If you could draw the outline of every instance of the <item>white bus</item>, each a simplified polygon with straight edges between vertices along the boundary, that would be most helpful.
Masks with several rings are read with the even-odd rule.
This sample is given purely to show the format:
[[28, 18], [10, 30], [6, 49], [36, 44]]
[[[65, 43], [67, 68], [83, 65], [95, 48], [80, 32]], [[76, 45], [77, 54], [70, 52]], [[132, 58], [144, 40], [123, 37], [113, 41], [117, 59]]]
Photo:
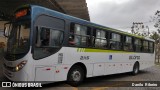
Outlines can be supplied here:
[[155, 56], [154, 49], [154, 40], [147, 38], [130, 34], [125, 32], [95, 24], [88, 21], [84, 20], [78, 18], [63, 14], [59, 12], [42, 7], [33, 5], [25, 5], [18, 9], [14, 13], [15, 17], [9, 25], [7, 25], [11, 28], [6, 27], [4, 32], [6, 37], [8, 37], [7, 46], [5, 51], [3, 67], [3, 72], [6, 77], [12, 81], [45, 81], [52, 82], [63, 81], [67, 80], [70, 84], [75, 86], [81, 83], [85, 79], [83, 78], [105, 75], [114, 74], [127, 72], [131, 72], [135, 75], [141, 70], [150, 67], [154, 65], [154, 60]]

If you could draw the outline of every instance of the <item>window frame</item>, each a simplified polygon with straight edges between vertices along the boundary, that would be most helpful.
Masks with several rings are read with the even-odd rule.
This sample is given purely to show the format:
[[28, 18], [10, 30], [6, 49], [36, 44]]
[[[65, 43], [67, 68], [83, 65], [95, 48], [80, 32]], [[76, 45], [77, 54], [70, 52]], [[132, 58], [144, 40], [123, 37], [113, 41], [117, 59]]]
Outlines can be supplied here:
[[[143, 52], [148, 53], [149, 51], [149, 41], [146, 40], [142, 40], [143, 44], [142, 42], [143, 51], [142, 49]], [[146, 43], [147, 42], [146, 46], [144, 43]], [[147, 48], [146, 49], [146, 47], [147, 47]]]
[[[31, 24], [33, 30], [32, 31], [33, 34], [32, 35], [33, 38], [31, 39], [33, 39], [31, 43], [32, 49], [31, 48], [32, 58], [35, 60], [43, 60], [43, 58], [46, 58], [58, 52], [62, 47], [63, 46], [65, 45], [65, 37], [66, 37], [65, 35], [66, 31], [65, 31], [67, 23], [65, 19], [63, 18], [61, 18], [47, 14], [40, 14], [36, 16], [32, 21], [33, 22], [32, 25]], [[59, 30], [63, 32], [63, 39], [61, 47], [59, 49], [55, 50], [55, 53], [53, 53], [50, 55], [46, 57], [35, 59], [34, 56], [35, 45], [36, 41], [35, 42], [36, 38], [36, 35], [35, 37], [36, 33], [36, 29], [39, 27], [45, 27], [50, 28], [54, 30]]]
[[[147, 40], [145, 39], [139, 38], [135, 36], [125, 34], [109, 30], [108, 30], [101, 28], [92, 26], [94, 27], [90, 27], [86, 25], [75, 23], [72, 22], [71, 24], [73, 25], [73, 27], [71, 27], [71, 25], [70, 26], [69, 35], [67, 36], [74, 35], [76, 35], [81, 37], [83, 36], [91, 38], [90, 39], [86, 41], [89, 41], [87, 45], [90, 45], [88, 46], [84, 46], [78, 45], [80, 46], [73, 45], [71, 45], [67, 44], [71, 47], [89, 48], [98, 49], [107, 50], [105, 49], [110, 50], [124, 51], [131, 52], [137, 52], [144, 53], [144, 51], [143, 50], [143, 40]], [[87, 35], [85, 36], [86, 35], [82, 35], [71, 33], [71, 28], [72, 28], [74, 27], [75, 24], [81, 25], [87, 27]], [[98, 45], [101, 47], [95, 47], [95, 43], [96, 41], [94, 40], [98, 39], [101, 44], [101, 42], [104, 43], [100, 40], [106, 40], [106, 47], [102, 47], [100, 46], [104, 44]], [[115, 45], [115, 49], [112, 49], [110, 46], [110, 45], [112, 41]], [[118, 38], [114, 39], [116, 40], [113, 39], [112, 34], [116, 34], [116, 37], [120, 37], [119, 38], [119, 41]], [[127, 37], [131, 38], [130, 43], [127, 43], [126, 40]], [[126, 50], [124, 49], [126, 44], [127, 44], [130, 49], [128, 50]], [[101, 32], [99, 37], [97, 37], [97, 31]], [[150, 52], [149, 52], [149, 48], [150, 48], [148, 44], [148, 51], [146, 52], [145, 53], [152, 53]], [[105, 32], [105, 37], [102, 37], [103, 33], [102, 35], [101, 33]], [[135, 44], [135, 41], [138, 40], [138, 44]], [[147, 39], [149, 45], [149, 42], [152, 42], [148, 40]], [[89, 35], [88, 33], [89, 31]], [[153, 41], [152, 43], [154, 43]], [[153, 47], [152, 49], [154, 49]], [[120, 36], [117, 36], [118, 35]]]
[[[111, 32], [109, 33], [109, 49], [111, 49], [111, 50], [120, 50], [121, 51], [123, 50], [123, 42], [122, 41], [124, 40], [122, 38], [123, 38], [123, 35], [119, 33], [116, 32]], [[119, 38], [120, 38], [120, 41], [118, 41], [111, 39], [112, 38], [112, 34], [115, 34], [120, 36]], [[120, 46], [119, 49], [115, 48], [114, 49], [112, 48], [112, 45], [111, 45], [112, 43], [111, 42], [114, 42], [114, 45], [115, 43], [118, 43], [119, 45], [116, 44], [116, 47]], [[117, 37], [117, 36], [116, 36]], [[117, 38], [116, 39], [117, 39]]]
[[[91, 34], [92, 30], [91, 27], [81, 24], [72, 22], [70, 24], [70, 28], [68, 32], [69, 36], [68, 34], [68, 39], [67, 43], [68, 41], [68, 46], [71, 47], [85, 47], [83, 48], [87, 47], [91, 47]], [[86, 31], [87, 29], [86, 34], [87, 35], [77, 34], [75, 32], [75, 26], [76, 24], [87, 28]], [[80, 45], [71, 45], [70, 40], [69, 41], [70, 37], [74, 36], [72, 37], [74, 37], [75, 40], [75, 36], [79, 36], [80, 38]], [[81, 42], [82, 44], [82, 38], [85, 37], [86, 37], [86, 45], [82, 45]], [[80, 31], [81, 31], [81, 30], [80, 29]], [[88, 42], [87, 43], [87, 41], [88, 41]]]
[[[149, 51], [147, 52], [151, 53], [154, 53], [154, 42], [150, 41], [149, 42], [149, 49], [148, 47]], [[150, 47], [150, 43], [152, 43], [152, 47]], [[152, 51], [150, 51], [150, 48], [152, 48]]]
[[[139, 38], [134, 38], [134, 44], [133, 42], [134, 48], [134, 52], [138, 52], [142, 52], [143, 44], [142, 45], [142, 40]], [[141, 44], [141, 46], [138, 41], [138, 44], [135, 44], [136, 39], [137, 40], [139, 40]], [[139, 50], [137, 51], [136, 47], [137, 48], [138, 45]]]
[[[104, 49], [108, 49], [108, 34], [109, 36], [108, 31], [102, 29], [96, 28], [92, 29], [95, 31], [93, 31], [92, 40], [92, 45], [93, 43], [92, 47], [95, 48]], [[98, 45], [96, 48], [96, 40], [100, 40], [100, 43], [101, 43], [99, 47]], [[106, 43], [105, 47], [102, 46], [102, 42], [101, 41], [104, 40], [106, 41]], [[97, 31], [100, 31], [100, 37], [97, 37]], [[105, 36], [104, 34], [105, 37], [101, 37], [101, 33], [104, 32], [105, 32]]]
[[[40, 60], [44, 58], [48, 57], [54, 54], [58, 51], [60, 50], [58, 49], [61, 49], [63, 45], [64, 41], [65, 37], [64, 39], [65, 34], [64, 30], [61, 30], [56, 28], [44, 26], [35, 26], [36, 28], [34, 35], [35, 35], [34, 44], [33, 48], [34, 46], [33, 51], [33, 59], [36, 60]], [[36, 39], [37, 35], [37, 29], [41, 29], [42, 28], [46, 28], [50, 30], [54, 30], [62, 32], [63, 36], [63, 38], [61, 43], [59, 47], [58, 48], [56, 47], [57, 48], [47, 46], [45, 47], [46, 46], [41, 47], [37, 47], [36, 45], [37, 37]], [[35, 49], [37, 48], [39, 48], [50, 49], [48, 48], [53, 49], [57, 49], [53, 52], [51, 53], [53, 54], [49, 54], [43, 57], [37, 58], [35, 58]]]
[[[132, 36], [124, 35], [123, 42], [123, 50], [125, 51], [130, 51], [130, 52], [134, 51], [133, 44], [133, 37]], [[131, 42], [129, 43], [126, 42], [127, 38], [127, 37], [131, 38]], [[125, 49], [125, 45], [128, 49], [126, 50]], [[128, 48], [132, 47], [131, 48], [131, 49]]]

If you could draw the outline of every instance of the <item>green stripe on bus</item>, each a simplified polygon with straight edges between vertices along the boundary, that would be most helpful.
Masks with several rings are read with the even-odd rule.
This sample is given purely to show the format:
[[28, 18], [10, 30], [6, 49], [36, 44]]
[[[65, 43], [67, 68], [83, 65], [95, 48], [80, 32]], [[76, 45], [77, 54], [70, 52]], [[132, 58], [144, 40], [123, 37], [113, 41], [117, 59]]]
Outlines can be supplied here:
[[97, 49], [83, 48], [77, 48], [77, 52], [97, 52], [110, 53], [135, 53], [133, 52], [122, 51], [114, 50], [105, 50]]
[[85, 48], [77, 48], [77, 52], [84, 52], [85, 50]]
[[77, 48], [77, 52], [79, 52], [79, 48]]

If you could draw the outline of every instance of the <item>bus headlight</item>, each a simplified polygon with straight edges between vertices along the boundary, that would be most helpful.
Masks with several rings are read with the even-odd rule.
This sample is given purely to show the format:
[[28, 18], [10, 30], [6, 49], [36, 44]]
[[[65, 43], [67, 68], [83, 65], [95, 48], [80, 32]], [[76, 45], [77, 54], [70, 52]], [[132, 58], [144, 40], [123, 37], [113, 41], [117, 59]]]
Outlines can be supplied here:
[[22, 61], [22, 62], [18, 64], [15, 68], [16, 71], [18, 71], [22, 69], [25, 65], [27, 62], [28, 61]]

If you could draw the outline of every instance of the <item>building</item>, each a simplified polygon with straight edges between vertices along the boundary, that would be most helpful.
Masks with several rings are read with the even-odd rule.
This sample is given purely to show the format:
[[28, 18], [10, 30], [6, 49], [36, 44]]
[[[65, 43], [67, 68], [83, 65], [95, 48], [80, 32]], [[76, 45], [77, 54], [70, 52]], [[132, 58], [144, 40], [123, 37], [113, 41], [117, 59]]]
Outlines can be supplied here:
[[[6, 18], [7, 19], [11, 14], [12, 16], [12, 14], [16, 8], [22, 5], [27, 4], [31, 4], [43, 6], [57, 11], [71, 15], [77, 17], [87, 20], [90, 20], [88, 12], [87, 3], [86, 5], [86, 0], [0, 0], [0, 17]], [[3, 14], [4, 12], [5, 16], [3, 17], [2, 13]]]
[[12, 15], [15, 9], [22, 5], [29, 4], [39, 5], [45, 7], [61, 12], [67, 14], [80, 18], [84, 19], [89, 21], [90, 20], [88, 12], [88, 8], [86, 2], [86, 0], [1, 0], [0, 3], [0, 45], [1, 43], [1, 42], [5, 42], [6, 40], [3, 35], [4, 23], [5, 23], [10, 20], [11, 20], [11, 19], [13, 15]]

